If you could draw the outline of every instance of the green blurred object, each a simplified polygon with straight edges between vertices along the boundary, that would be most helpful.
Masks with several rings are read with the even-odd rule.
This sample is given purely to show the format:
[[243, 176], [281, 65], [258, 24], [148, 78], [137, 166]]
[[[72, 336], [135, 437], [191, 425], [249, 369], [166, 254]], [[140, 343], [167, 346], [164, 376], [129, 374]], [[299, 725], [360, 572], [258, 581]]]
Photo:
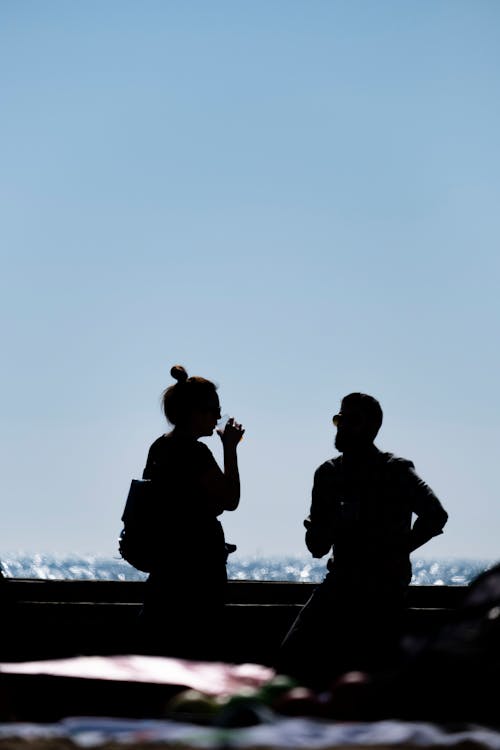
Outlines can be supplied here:
[[174, 718], [194, 721], [205, 718], [209, 720], [219, 711], [220, 705], [215, 697], [193, 689], [189, 689], [176, 694], [173, 698], [169, 700], [166, 706], [165, 713]]
[[294, 679], [286, 675], [278, 674], [260, 688], [256, 693], [256, 698], [266, 705], [273, 706], [280, 696], [292, 689], [299, 686], [299, 683]]

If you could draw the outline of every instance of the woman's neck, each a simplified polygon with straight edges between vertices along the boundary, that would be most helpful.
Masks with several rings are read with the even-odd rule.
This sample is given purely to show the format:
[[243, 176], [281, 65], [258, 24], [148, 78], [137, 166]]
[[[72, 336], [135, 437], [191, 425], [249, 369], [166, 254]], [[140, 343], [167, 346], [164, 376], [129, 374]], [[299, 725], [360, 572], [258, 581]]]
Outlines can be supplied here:
[[176, 425], [173, 430], [172, 434], [179, 438], [190, 440], [194, 440], [198, 439], [199, 435], [195, 434], [193, 430], [187, 425]]

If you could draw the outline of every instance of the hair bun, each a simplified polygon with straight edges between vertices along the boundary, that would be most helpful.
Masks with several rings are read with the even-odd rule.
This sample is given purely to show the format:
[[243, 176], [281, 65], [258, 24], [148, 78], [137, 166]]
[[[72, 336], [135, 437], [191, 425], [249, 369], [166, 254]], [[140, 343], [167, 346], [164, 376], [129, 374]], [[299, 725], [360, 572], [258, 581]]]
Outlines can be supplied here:
[[186, 382], [188, 376], [187, 372], [183, 366], [179, 365], [175, 365], [170, 369], [170, 374], [174, 379], [180, 383]]

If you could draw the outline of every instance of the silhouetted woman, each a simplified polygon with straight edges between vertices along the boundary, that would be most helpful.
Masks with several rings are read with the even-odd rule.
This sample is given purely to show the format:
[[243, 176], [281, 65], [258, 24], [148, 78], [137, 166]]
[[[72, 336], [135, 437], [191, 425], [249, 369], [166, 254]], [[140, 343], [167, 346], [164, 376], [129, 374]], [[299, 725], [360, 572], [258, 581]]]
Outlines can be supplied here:
[[238, 507], [240, 496], [240, 485], [237, 458], [237, 446], [244, 432], [242, 426], [230, 418], [223, 431], [218, 431], [223, 444], [224, 472], [219, 466], [209, 449], [199, 438], [212, 435], [221, 416], [216, 386], [202, 377], [189, 377], [183, 366], [175, 365], [170, 373], [177, 382], [165, 390], [162, 400], [165, 416], [173, 426], [172, 431], [158, 438], [150, 447], [143, 478], [155, 483], [159, 506], [151, 539], [153, 563], [146, 587], [147, 591], [143, 614], [143, 620], [150, 650], [162, 653], [194, 658], [216, 658], [223, 636], [223, 617], [225, 593], [227, 549], [219, 516]]

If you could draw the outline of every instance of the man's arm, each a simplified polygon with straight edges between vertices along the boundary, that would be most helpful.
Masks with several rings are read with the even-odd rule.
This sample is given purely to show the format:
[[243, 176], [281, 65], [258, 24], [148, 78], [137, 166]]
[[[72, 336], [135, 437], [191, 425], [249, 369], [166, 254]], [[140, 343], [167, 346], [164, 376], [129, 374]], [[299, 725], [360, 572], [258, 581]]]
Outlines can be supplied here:
[[320, 558], [329, 552], [332, 546], [331, 525], [331, 511], [332, 495], [328, 480], [328, 469], [322, 464], [315, 473], [312, 494], [312, 499], [309, 517], [305, 518], [304, 525], [306, 528], [306, 534], [305, 539], [307, 548], [315, 558]]
[[423, 545], [433, 537], [441, 534], [449, 516], [430, 487], [418, 476], [412, 464], [407, 468], [405, 480], [406, 490], [410, 499], [411, 508], [417, 517], [412, 527], [409, 540], [411, 552]]

